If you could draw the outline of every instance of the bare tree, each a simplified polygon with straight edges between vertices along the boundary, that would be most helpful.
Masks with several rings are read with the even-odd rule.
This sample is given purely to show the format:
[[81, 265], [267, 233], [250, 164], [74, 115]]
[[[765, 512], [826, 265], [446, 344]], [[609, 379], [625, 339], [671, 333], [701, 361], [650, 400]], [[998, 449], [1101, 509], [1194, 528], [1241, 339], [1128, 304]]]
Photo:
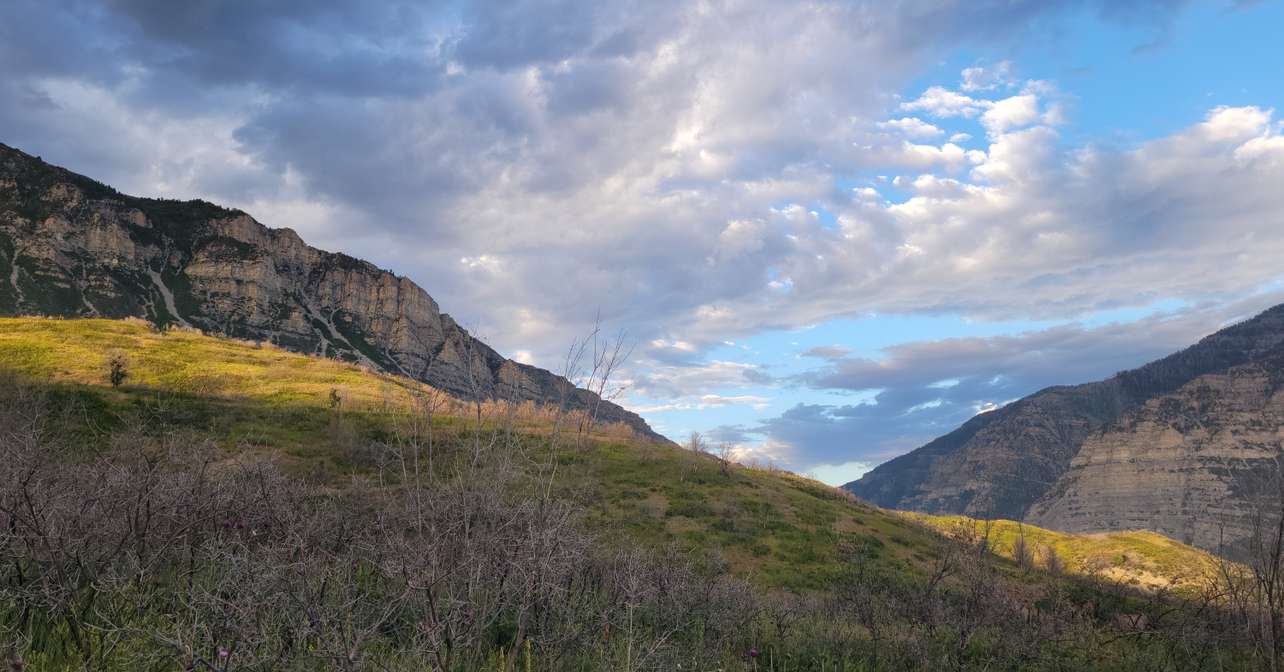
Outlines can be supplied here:
[[723, 476], [730, 476], [730, 469], [734, 452], [734, 446], [729, 442], [719, 442], [716, 454], [719, 464], [720, 470]]
[[1049, 545], [1045, 545], [1042, 549], [1043, 566], [1045, 571], [1052, 576], [1057, 576], [1062, 575], [1065, 571], [1064, 564], [1055, 548]]
[[1017, 527], [1017, 536], [1013, 543], [1012, 554], [1013, 552], [1013, 559], [1023, 571], [1028, 571], [1033, 568], [1034, 560], [1033, 552], [1026, 540], [1024, 525], [1018, 520]]

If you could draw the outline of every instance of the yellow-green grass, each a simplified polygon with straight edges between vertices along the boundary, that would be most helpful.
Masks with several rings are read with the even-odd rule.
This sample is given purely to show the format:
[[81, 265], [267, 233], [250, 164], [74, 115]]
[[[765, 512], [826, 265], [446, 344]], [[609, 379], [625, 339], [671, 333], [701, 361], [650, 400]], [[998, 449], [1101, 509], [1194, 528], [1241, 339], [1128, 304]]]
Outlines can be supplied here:
[[[1076, 574], [1101, 577], [1149, 590], [1168, 588], [1203, 588], [1218, 573], [1220, 560], [1211, 554], [1149, 531], [1125, 531], [1079, 534], [1053, 531], [1009, 520], [988, 521], [990, 545], [997, 554], [1014, 559], [1022, 537], [1032, 562], [1046, 566], [1048, 552], [1054, 553], [1065, 571]], [[988, 523], [961, 516], [937, 516], [914, 513], [902, 513], [907, 518], [925, 523], [948, 534], [964, 529], [983, 534]]]
[[761, 585], [806, 590], [829, 586], [843, 569], [843, 549], [862, 549], [888, 568], [913, 573], [923, 571], [939, 552], [942, 539], [928, 528], [859, 501], [830, 486], [779, 470], [733, 467], [724, 472], [715, 459], [659, 444], [626, 444], [613, 442], [563, 450], [560, 486], [568, 497], [577, 498], [588, 507], [592, 521], [600, 528], [682, 552], [720, 558], [735, 573]]
[[207, 336], [192, 330], [157, 331], [142, 320], [0, 318], [0, 367], [47, 381], [108, 387], [109, 359], [115, 352], [125, 355], [127, 363], [126, 389], [149, 388], [183, 394], [217, 398], [250, 399], [276, 406], [329, 404], [329, 392], [334, 389], [348, 406], [365, 407], [409, 403], [411, 391], [427, 391], [425, 386], [405, 379], [374, 373], [359, 366], [330, 359], [303, 356], [263, 344]]
[[[205, 434], [225, 451], [256, 450], [278, 455], [294, 465], [343, 475], [360, 469], [336, 438], [329, 391], [336, 390], [344, 401], [343, 423], [362, 441], [387, 437], [403, 417], [385, 410], [408, 407], [425, 387], [413, 381], [369, 371], [355, 365], [292, 353], [272, 347], [180, 330], [158, 332], [142, 321], [0, 318], [0, 369], [73, 392], [99, 408], [99, 416], [128, 415], [131, 409], [155, 403], [178, 408], [184, 425]], [[590, 524], [607, 535], [619, 535], [710, 561], [725, 561], [733, 571], [762, 585], [804, 589], [822, 587], [841, 570], [841, 547], [854, 545], [872, 548], [879, 561], [909, 568], [920, 567], [934, 557], [940, 538], [924, 527], [864, 504], [834, 488], [781, 471], [734, 466], [725, 472], [715, 459], [672, 446], [603, 433], [581, 438], [567, 431], [558, 441], [556, 491], [585, 505]], [[440, 441], [464, 442], [476, 431], [461, 406], [437, 419]], [[535, 455], [549, 444], [549, 426], [520, 425], [518, 441]], [[128, 380], [118, 389], [108, 384], [109, 357], [120, 352], [128, 359]]]
[[[415, 381], [373, 372], [352, 364], [297, 354], [264, 345], [181, 330], [159, 332], [143, 321], [0, 318], [0, 372], [11, 371], [84, 403], [96, 431], [159, 413], [210, 441], [229, 456], [249, 450], [274, 455], [287, 466], [325, 475], [339, 482], [370, 467], [353, 457], [351, 445], [387, 440], [405, 420], [406, 412], [433, 392]], [[733, 572], [761, 586], [800, 590], [823, 589], [843, 570], [843, 549], [860, 548], [887, 568], [911, 574], [924, 571], [943, 549], [940, 536], [930, 528], [950, 529], [964, 519], [902, 515], [867, 505], [832, 487], [782, 471], [734, 466], [724, 472], [717, 460], [674, 447], [601, 431], [582, 437], [566, 431], [557, 441], [555, 491], [584, 505], [592, 528], [706, 561], [725, 562]], [[1053, 547], [1071, 572], [1105, 563], [1107, 575], [1111, 567], [1142, 570], [1174, 583], [1211, 563], [1211, 557], [1153, 534], [1067, 535], [1025, 527], [1031, 548]], [[439, 442], [460, 445], [498, 426], [494, 416], [475, 427], [466, 405], [448, 404], [435, 419]], [[516, 443], [531, 455], [546, 455], [551, 447], [549, 416], [533, 412], [516, 425]], [[115, 352], [126, 356], [129, 376], [120, 388], [110, 386], [108, 361]], [[1005, 521], [995, 525], [996, 550], [1010, 554], [1016, 526]], [[341, 413], [332, 407], [331, 390], [342, 398]], [[534, 486], [544, 472], [536, 469], [526, 481]], [[1114, 578], [1152, 580], [1136, 572]]]

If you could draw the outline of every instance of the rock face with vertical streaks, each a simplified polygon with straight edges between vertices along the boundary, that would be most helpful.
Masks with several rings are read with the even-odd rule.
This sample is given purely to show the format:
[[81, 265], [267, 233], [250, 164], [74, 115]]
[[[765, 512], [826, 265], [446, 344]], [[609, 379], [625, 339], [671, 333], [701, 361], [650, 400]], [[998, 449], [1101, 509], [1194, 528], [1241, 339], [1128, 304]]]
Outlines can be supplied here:
[[1036, 525], [1070, 531], [1091, 531], [1149, 529], [1191, 545], [1235, 556], [1243, 555], [1257, 512], [1278, 514], [1278, 488], [1275, 484], [1284, 437], [1284, 357], [1276, 357], [1199, 377], [1170, 394], [1150, 400], [1083, 444], [1063, 477], [1031, 509], [1028, 519]]
[[[1278, 511], [1278, 460], [1284, 447], [1284, 306], [1279, 306], [1211, 335], [1186, 350], [1100, 382], [1044, 390], [995, 411], [973, 418], [960, 428], [875, 469], [844, 488], [879, 505], [920, 511], [1027, 520], [1042, 527], [1077, 532], [1150, 529], [1195, 546], [1240, 556], [1256, 511], [1267, 505]], [[1263, 506], [1263, 496], [1277, 501]]]
[[310, 247], [291, 229], [268, 229], [247, 214], [205, 202], [137, 198], [0, 144], [0, 313], [63, 316], [142, 317], [160, 325], [182, 325], [234, 337], [270, 341], [291, 350], [361, 362], [373, 368], [418, 379], [465, 399], [504, 398], [595, 410], [599, 422], [622, 422], [648, 438], [661, 439], [640, 417], [545, 370], [508, 360], [461, 328], [426, 292], [409, 280], [355, 258]]

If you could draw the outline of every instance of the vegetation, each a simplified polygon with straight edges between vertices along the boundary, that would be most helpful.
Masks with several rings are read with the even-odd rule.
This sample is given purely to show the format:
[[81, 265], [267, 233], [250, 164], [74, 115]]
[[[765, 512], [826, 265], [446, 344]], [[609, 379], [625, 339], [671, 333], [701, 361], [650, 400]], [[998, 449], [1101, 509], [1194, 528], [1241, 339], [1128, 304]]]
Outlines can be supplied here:
[[1150, 590], [1174, 588], [1200, 591], [1221, 572], [1221, 563], [1212, 555], [1149, 531], [1128, 531], [1093, 534], [1074, 534], [1052, 531], [1008, 520], [977, 521], [960, 516], [934, 516], [904, 512], [905, 517], [919, 521], [950, 534], [961, 528], [987, 527], [993, 551], [1020, 564], [1037, 566], [1089, 576], [1096, 576]]
[[128, 378], [127, 363], [123, 353], [114, 353], [109, 357], [108, 364], [109, 368], [108, 379], [113, 388], [118, 388]]
[[[1279, 656], [1259, 607], [1265, 573], [1214, 563], [1208, 591], [1174, 590], [1198, 552], [1137, 537], [1086, 540], [1024, 527], [1018, 533], [1034, 559], [1027, 568], [1012, 560], [1012, 524], [904, 517], [866, 505], [835, 489], [783, 472], [742, 467], [721, 456], [636, 439], [631, 432], [553, 409], [503, 403], [465, 404], [420, 385], [337, 362], [180, 330], [160, 332], [141, 322], [2, 319], [0, 328], [0, 435], [0, 634], [0, 658], [17, 670], [497, 670], [1252, 669]], [[1101, 572], [1079, 572], [1118, 542], [1167, 583], [1138, 588]], [[109, 359], [114, 350], [128, 354], [128, 377], [113, 385]], [[1038, 561], [1043, 548], [1056, 549], [1056, 562]]]

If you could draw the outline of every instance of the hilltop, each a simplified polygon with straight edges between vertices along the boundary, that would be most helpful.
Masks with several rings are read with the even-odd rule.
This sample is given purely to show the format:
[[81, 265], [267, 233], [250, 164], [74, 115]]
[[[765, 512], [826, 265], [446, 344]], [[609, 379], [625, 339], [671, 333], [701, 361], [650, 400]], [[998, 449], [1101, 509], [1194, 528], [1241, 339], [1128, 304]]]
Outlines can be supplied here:
[[585, 410], [610, 422], [623, 422], [653, 439], [662, 440], [640, 417], [599, 396], [604, 390], [578, 389], [564, 377], [506, 358], [467, 332], [417, 284], [362, 260], [309, 247], [293, 230], [267, 228], [245, 213], [198, 200], [182, 201], [134, 197], [0, 143], [0, 314], [115, 318], [136, 317], [160, 326], [176, 325], [239, 338], [268, 342], [292, 351], [333, 357], [431, 384], [459, 398], [527, 400]]

